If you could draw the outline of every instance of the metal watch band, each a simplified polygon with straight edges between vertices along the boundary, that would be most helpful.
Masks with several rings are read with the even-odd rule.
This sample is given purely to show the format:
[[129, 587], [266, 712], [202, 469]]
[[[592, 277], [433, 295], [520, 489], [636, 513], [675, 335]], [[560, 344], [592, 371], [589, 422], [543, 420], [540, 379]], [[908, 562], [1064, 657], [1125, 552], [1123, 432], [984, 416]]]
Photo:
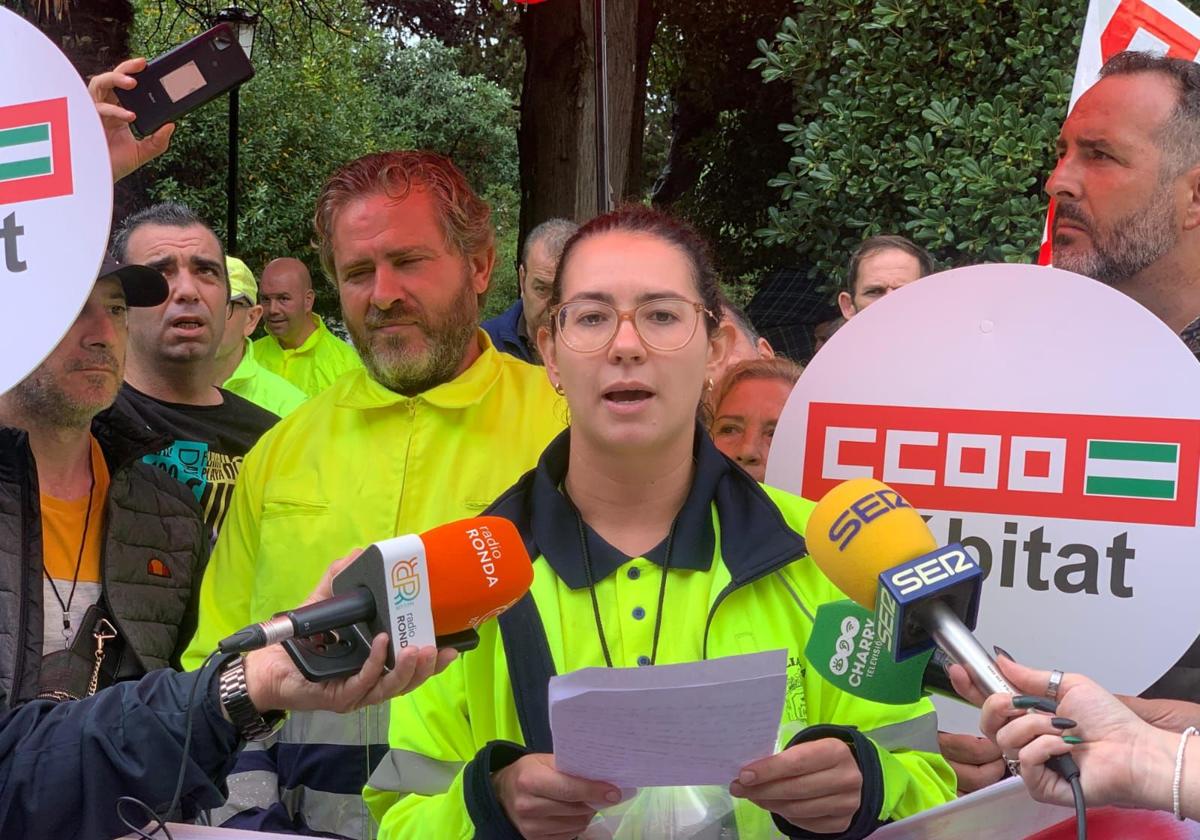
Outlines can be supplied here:
[[243, 739], [249, 741], [257, 741], [265, 739], [276, 732], [287, 717], [283, 712], [275, 711], [262, 714], [254, 706], [249, 696], [244, 671], [244, 658], [240, 656], [232, 660], [220, 670], [218, 677], [218, 696], [222, 706]]

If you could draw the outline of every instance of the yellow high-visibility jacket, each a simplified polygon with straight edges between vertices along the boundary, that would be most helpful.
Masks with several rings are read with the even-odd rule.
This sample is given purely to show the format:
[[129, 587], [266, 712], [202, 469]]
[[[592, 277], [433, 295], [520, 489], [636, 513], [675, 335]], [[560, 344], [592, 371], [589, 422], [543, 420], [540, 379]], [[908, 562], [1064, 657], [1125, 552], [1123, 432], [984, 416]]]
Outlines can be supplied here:
[[[616, 668], [651, 663], [660, 590], [666, 575], [656, 663], [666, 664], [778, 649], [788, 650], [787, 690], [781, 727], [781, 746], [829, 736], [850, 743], [863, 774], [862, 805], [844, 838], [864, 837], [885, 821], [901, 818], [954, 799], [956, 777], [938, 751], [936, 715], [930, 700], [893, 706], [857, 698], [835, 688], [808, 665], [804, 653], [818, 605], [846, 598], [810, 560], [802, 535], [814, 503], [757, 483], [717, 451], [698, 426], [694, 484], [667, 540], [643, 557], [626, 558], [585, 527], [590, 573], [584, 569], [579, 520], [560, 490], [566, 469], [570, 433], [564, 433], [546, 451], [536, 467], [489, 511], [514, 521], [536, 561], [532, 592], [508, 612], [480, 627], [481, 644], [417, 690], [392, 702], [389, 755], [372, 776], [365, 794], [383, 838], [517, 838], [492, 788], [491, 773], [529, 752], [553, 752], [545, 698], [549, 675], [605, 664], [601, 632]], [[732, 813], [739, 838], [812, 836], [741, 799]], [[589, 591], [589, 577], [594, 584], [599, 619]]]
[[[201, 586], [198, 631], [183, 659], [186, 667], [196, 667], [225, 635], [303, 602], [331, 563], [356, 548], [401, 534], [421, 532], [451, 520], [477, 515], [526, 471], [565, 422], [565, 403], [551, 389], [545, 371], [494, 350], [484, 332], [477, 333], [482, 355], [456, 379], [409, 398], [378, 385], [363, 369], [348, 374], [281, 421], [247, 454], [226, 520]], [[269, 751], [249, 744], [229, 781], [230, 802], [217, 819], [245, 829], [289, 827], [366, 837], [370, 825], [360, 793], [371, 767], [386, 751], [386, 704], [351, 715], [293, 714]]]
[[300, 346], [292, 349], [284, 349], [274, 336], [268, 335], [254, 341], [256, 357], [260, 365], [290, 382], [311, 397], [321, 392], [348, 371], [362, 368], [362, 361], [353, 347], [333, 334], [317, 314], [311, 314], [315, 329]]

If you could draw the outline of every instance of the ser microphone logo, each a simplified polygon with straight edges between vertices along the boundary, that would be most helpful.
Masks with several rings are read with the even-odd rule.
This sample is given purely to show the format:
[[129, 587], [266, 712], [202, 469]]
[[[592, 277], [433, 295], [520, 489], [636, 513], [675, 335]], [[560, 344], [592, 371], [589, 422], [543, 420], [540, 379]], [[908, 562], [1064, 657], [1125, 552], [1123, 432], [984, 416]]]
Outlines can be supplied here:
[[809, 410], [802, 494], [817, 499], [841, 481], [858, 477], [872, 477], [887, 483], [918, 508], [1063, 519], [1193, 527], [1196, 523], [1198, 477], [1200, 473], [1200, 420], [880, 406], [813, 402]]
[[978, 566], [963, 550], [955, 548], [925, 559], [913, 566], [906, 566], [888, 573], [889, 581], [898, 596], [906, 596], [930, 586], [970, 572]]
[[416, 600], [420, 592], [420, 585], [419, 566], [417, 558], [413, 558], [397, 561], [390, 570], [391, 583], [395, 591], [394, 600], [396, 607], [402, 607]]

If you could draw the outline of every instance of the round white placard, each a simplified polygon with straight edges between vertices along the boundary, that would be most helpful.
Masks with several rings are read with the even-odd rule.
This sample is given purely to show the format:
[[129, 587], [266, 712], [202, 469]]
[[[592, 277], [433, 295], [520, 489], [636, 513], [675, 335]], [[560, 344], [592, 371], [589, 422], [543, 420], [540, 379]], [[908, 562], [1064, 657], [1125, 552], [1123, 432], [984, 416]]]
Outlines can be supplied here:
[[22, 380], [54, 348], [76, 317], [94, 284], [107, 241], [112, 210], [112, 176], [107, 147], [98, 116], [82, 79], [62, 52], [35, 27], [11, 11], [0, 9], [0, 288], [5, 306], [0, 307], [0, 333], [4, 338], [0, 361], [0, 393]]
[[[802, 375], [779, 420], [767, 469], [767, 483], [816, 499], [842, 480], [861, 475], [882, 479], [928, 516], [930, 528], [941, 543], [963, 542], [987, 568], [976, 634], [987, 648], [996, 643], [1028, 665], [1084, 672], [1115, 692], [1141, 693], [1175, 664], [1200, 633], [1195, 587], [1200, 540], [1196, 481], [1200, 472], [1200, 365], [1176, 334], [1144, 308], [1110, 287], [1072, 273], [1034, 266], [986, 265], [944, 272], [904, 287], [865, 309], [835, 334]], [[947, 701], [938, 705], [943, 728], [974, 729], [978, 712]]]

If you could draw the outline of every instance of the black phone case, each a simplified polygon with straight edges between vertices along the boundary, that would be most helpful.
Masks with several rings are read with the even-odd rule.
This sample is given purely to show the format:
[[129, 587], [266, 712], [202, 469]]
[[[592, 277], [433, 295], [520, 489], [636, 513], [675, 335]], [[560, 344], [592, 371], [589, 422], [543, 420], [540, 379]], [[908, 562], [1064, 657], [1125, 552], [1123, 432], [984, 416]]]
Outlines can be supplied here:
[[[138, 83], [131, 91], [116, 89], [115, 94], [121, 106], [137, 114], [132, 128], [141, 136], [149, 135], [166, 123], [173, 121], [253, 77], [254, 69], [238, 42], [234, 28], [228, 23], [222, 23], [149, 62], [144, 71], [134, 75]], [[163, 83], [163, 78], [193, 62], [204, 82], [202, 86], [176, 100], [172, 99]]]

